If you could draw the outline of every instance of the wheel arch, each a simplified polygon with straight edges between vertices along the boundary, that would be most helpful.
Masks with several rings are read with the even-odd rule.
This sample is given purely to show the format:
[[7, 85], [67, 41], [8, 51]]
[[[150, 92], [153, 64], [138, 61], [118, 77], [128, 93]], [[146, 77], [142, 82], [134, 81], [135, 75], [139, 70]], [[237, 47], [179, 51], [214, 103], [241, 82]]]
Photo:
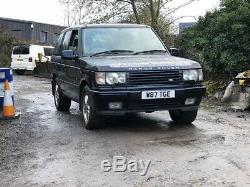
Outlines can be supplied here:
[[82, 79], [80, 83], [79, 92], [79, 108], [81, 111], [82, 107], [82, 95], [84, 87], [87, 86], [89, 87], [90, 86], [89, 82], [85, 79]]

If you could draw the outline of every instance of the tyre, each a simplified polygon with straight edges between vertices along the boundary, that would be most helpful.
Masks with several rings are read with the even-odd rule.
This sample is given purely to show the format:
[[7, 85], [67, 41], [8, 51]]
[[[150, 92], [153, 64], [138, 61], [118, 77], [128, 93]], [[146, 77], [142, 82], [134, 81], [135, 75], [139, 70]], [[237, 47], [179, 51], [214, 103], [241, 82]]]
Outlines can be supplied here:
[[195, 122], [195, 120], [197, 116], [198, 110], [190, 111], [175, 110], [173, 111], [169, 111], [170, 116], [172, 120], [176, 123], [184, 125], [189, 124], [191, 124], [194, 120]]
[[[101, 119], [100, 121], [101, 116], [99, 115], [98, 115], [94, 102], [94, 100], [90, 92], [90, 90], [88, 86], [85, 86], [82, 91], [81, 96], [80, 106], [82, 114], [83, 119], [83, 123], [86, 129], [90, 130], [94, 130], [100, 128], [101, 126]], [[103, 124], [103, 121], [102, 122]]]
[[24, 75], [25, 74], [25, 70], [16, 70], [15, 72], [19, 75]]
[[71, 99], [70, 99], [63, 94], [62, 91], [57, 83], [53, 83], [55, 84], [54, 101], [55, 105], [58, 111], [62, 111], [64, 112], [69, 111], [71, 104]]

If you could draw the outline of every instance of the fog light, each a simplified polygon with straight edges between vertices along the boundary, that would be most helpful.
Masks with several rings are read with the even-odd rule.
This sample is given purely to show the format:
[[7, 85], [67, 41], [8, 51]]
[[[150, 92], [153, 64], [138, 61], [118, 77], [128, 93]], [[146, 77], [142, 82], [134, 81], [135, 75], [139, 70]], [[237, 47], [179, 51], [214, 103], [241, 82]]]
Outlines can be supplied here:
[[111, 102], [113, 103], [109, 103], [109, 109], [116, 110], [122, 109], [122, 103], [118, 102]]
[[196, 102], [196, 98], [187, 98], [185, 102], [185, 105], [192, 105]]

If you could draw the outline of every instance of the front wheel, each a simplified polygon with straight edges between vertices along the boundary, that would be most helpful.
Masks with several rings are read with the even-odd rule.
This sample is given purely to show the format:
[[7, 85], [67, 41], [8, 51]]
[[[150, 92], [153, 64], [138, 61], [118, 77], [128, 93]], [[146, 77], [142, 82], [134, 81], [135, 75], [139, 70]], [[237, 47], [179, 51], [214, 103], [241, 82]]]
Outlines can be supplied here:
[[188, 111], [176, 110], [172, 110], [174, 111], [169, 111], [170, 116], [172, 120], [176, 123], [184, 125], [187, 124], [191, 124], [194, 120], [195, 122], [195, 120], [197, 116], [198, 110]]
[[94, 100], [90, 92], [90, 90], [88, 86], [85, 86], [81, 94], [81, 102], [80, 107], [82, 112], [83, 120], [83, 121], [85, 128], [89, 130], [93, 130], [97, 129], [101, 127], [100, 118], [101, 118], [100, 115], [98, 115], [94, 102]]

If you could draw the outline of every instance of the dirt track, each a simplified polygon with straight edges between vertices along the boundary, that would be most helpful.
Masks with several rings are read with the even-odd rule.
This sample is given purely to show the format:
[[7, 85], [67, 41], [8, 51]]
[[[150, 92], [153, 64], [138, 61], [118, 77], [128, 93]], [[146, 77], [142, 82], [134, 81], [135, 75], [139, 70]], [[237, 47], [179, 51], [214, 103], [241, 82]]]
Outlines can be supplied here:
[[[105, 128], [97, 131], [87, 131], [82, 126], [77, 104], [73, 104], [70, 113], [59, 113], [55, 109], [49, 80], [34, 78], [30, 76], [15, 76], [16, 100], [17, 110], [23, 112], [19, 120], [7, 121], [0, 121], [0, 186], [111, 186], [220, 186], [250, 186], [250, 112], [226, 112], [217, 107], [213, 108], [207, 107], [200, 110], [197, 120], [191, 126], [179, 127], [172, 124], [168, 112], [158, 112], [150, 114], [140, 114], [135, 116], [114, 118], [107, 121]], [[123, 156], [130, 159], [152, 160], [147, 176], [141, 176], [136, 172], [117, 173], [113, 172], [106, 173], [101, 170], [101, 162], [107, 159], [112, 161], [113, 156]]]

